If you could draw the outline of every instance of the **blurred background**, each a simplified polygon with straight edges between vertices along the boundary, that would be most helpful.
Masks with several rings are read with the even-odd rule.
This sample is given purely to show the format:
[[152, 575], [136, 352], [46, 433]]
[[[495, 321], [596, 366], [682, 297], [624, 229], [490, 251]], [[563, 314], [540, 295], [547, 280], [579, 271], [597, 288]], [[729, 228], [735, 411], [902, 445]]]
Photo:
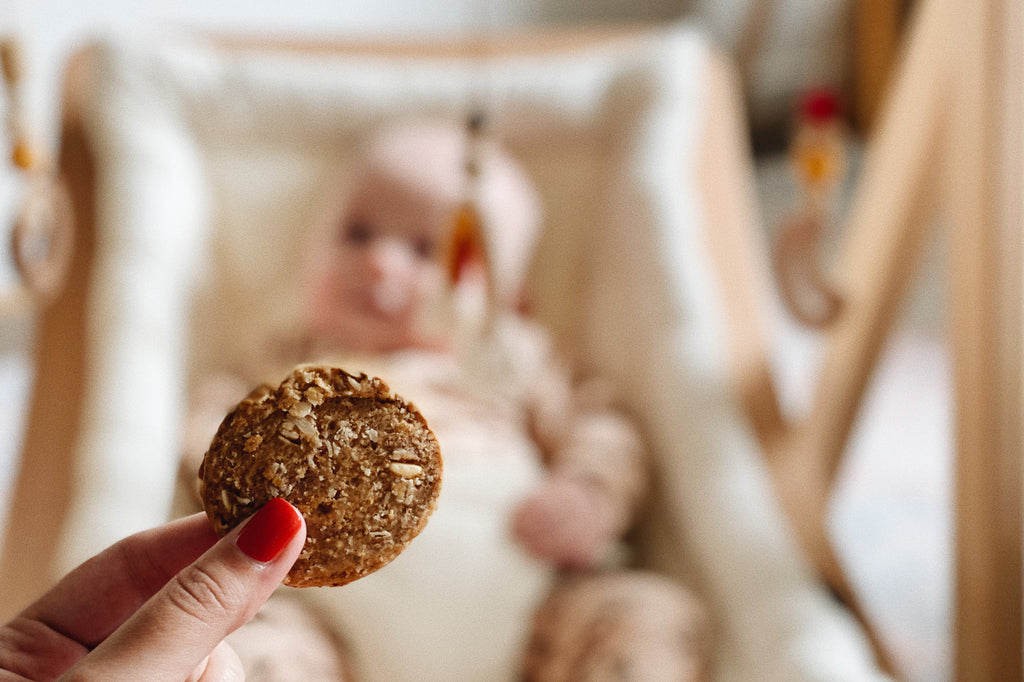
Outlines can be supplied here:
[[159, 27], [204, 28], [221, 31], [290, 36], [394, 36], [448, 33], [454, 35], [552, 25], [692, 20], [704, 26], [723, 49], [727, 50], [744, 74], [754, 123], [765, 143], [778, 144], [798, 93], [809, 87], [825, 85], [840, 87], [853, 96], [850, 113], [860, 127], [867, 124], [873, 111], [903, 22], [913, 1], [899, 0], [646, 0], [638, 2], [606, 0], [578, 3], [567, 0], [527, 0], [505, 4], [490, 0], [396, 0], [386, 3], [359, 1], [296, 0], [285, 7], [268, 0], [216, 2], [156, 0], [143, 4], [117, 0], [101, 0], [81, 5], [45, 0], [8, 0], [0, 4], [0, 25], [13, 27], [27, 38], [28, 59], [33, 71], [28, 97], [31, 112], [42, 121], [53, 118], [54, 91], [65, 59], [77, 44], [99, 31], [138, 31]]
[[[24, 110], [30, 127], [46, 146], [56, 143], [63, 66], [77, 47], [98, 33], [173, 29], [310, 38], [463, 35], [550, 25], [690, 21], [702, 26], [741, 73], [749, 126], [749, 146], [754, 156], [766, 249], [778, 235], [779, 226], [798, 203], [801, 189], [789, 153], [807, 91], [828, 91], [836, 100], [844, 166], [831, 209], [836, 219], [825, 232], [820, 255], [826, 264], [842, 240], [841, 215], [858, 173], [863, 142], [870, 132], [913, 2], [889, 0], [523, 0], [508, 4], [487, 0], [220, 0], [213, 2], [194, 0], [96, 0], [76, 4], [57, 0], [10, 0], [0, 3], [0, 28], [18, 34], [25, 48]], [[832, 530], [852, 578], [907, 679], [934, 682], [949, 679], [951, 402], [948, 353], [944, 335], [943, 242], [935, 239], [884, 354], [853, 435], [833, 513]], [[24, 397], [31, 381], [28, 356], [32, 334], [33, 308], [11, 303], [0, 324], [0, 492], [8, 491], [16, 471]], [[776, 331], [776, 369], [785, 407], [797, 414], [806, 407], [818, 360], [820, 331], [781, 313]], [[6, 168], [0, 176], [0, 211], [8, 217], [14, 210], [20, 187]], [[17, 287], [17, 274], [7, 258], [0, 265], [0, 282], [6, 290]], [[0, 528], [6, 509], [0, 504]]]

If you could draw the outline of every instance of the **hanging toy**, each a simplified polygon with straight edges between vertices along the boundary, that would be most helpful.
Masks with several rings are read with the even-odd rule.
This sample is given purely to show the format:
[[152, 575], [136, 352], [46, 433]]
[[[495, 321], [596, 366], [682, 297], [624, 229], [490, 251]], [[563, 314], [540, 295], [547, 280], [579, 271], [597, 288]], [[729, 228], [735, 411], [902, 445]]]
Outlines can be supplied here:
[[499, 294], [481, 199], [484, 171], [484, 120], [480, 114], [473, 114], [467, 120], [465, 156], [463, 165], [464, 181], [463, 196], [452, 216], [444, 255], [449, 287], [445, 297], [448, 323], [445, 328], [454, 333], [454, 351], [460, 358], [460, 364], [468, 376], [477, 378], [473, 385], [486, 386], [502, 385], [519, 370], [510, 361], [509, 343], [513, 341], [504, 331]]
[[485, 289], [484, 300], [476, 302], [477, 307], [483, 307], [475, 313], [481, 320], [480, 330], [487, 332], [495, 307], [496, 289], [479, 200], [484, 120], [482, 113], [472, 113], [467, 120], [466, 155], [464, 164], [465, 182], [464, 197], [457, 207], [453, 215], [446, 248], [446, 268], [450, 289], [457, 293], [461, 286], [472, 278], [482, 278]]
[[473, 268], [486, 268], [487, 252], [479, 213], [473, 202], [465, 201], [458, 206], [452, 221], [452, 229], [448, 247], [447, 270], [449, 284], [454, 288], [467, 277]]
[[780, 229], [774, 252], [775, 268], [783, 300], [792, 315], [804, 324], [818, 328], [830, 325], [842, 311], [843, 299], [821, 269], [819, 253], [824, 227], [828, 224], [837, 189], [845, 173], [845, 130], [841, 117], [838, 97], [831, 90], [819, 89], [807, 93], [802, 100], [790, 153], [790, 160], [801, 190], [801, 205]]
[[6, 125], [11, 146], [10, 161], [15, 170], [23, 176], [25, 183], [25, 195], [14, 222], [11, 234], [11, 247], [15, 266], [28, 294], [36, 301], [47, 301], [57, 293], [64, 281], [72, 253], [72, 212], [66, 188], [55, 178], [46, 161], [31, 142], [24, 120], [23, 96], [24, 66], [21, 47], [15, 38], [9, 36], [0, 40], [0, 65], [7, 97], [7, 118]]

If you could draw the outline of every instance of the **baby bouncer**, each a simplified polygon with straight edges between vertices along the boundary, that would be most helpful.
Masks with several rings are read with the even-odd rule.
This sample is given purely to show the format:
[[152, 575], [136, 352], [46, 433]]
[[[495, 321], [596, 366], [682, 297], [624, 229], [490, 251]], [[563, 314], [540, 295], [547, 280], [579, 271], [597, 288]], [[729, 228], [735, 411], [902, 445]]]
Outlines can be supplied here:
[[16, 513], [4, 554], [4, 609], [25, 603], [55, 575], [130, 532], [161, 523], [170, 511], [190, 379], [243, 359], [269, 329], [279, 328], [305, 226], [322, 185], [343, 170], [358, 139], [386, 119], [414, 113], [460, 117], [477, 102], [486, 107], [490, 128], [526, 166], [541, 189], [547, 225], [534, 259], [531, 281], [535, 310], [577, 369], [614, 380], [653, 448], [658, 484], [637, 552], [646, 565], [693, 585], [708, 601], [716, 628], [715, 677], [722, 680], [882, 679], [863, 631], [821, 586], [775, 499], [755, 434], [758, 421], [772, 418], [747, 398], [763, 394], [766, 278], [753, 217], [751, 173], [732, 74], [696, 31], [680, 25], [639, 31], [585, 31], [441, 45], [270, 45], [228, 40], [106, 39], [81, 54], [69, 69], [63, 164], [71, 182], [78, 221], [78, 245], [65, 289], [41, 321], [38, 375], [18, 503], [48, 510], [27, 527]]

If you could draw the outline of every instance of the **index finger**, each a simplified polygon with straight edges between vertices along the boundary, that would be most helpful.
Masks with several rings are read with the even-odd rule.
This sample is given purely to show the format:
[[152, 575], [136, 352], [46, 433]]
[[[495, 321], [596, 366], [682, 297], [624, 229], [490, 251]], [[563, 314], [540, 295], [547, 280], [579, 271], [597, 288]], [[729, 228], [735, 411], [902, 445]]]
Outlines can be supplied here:
[[43, 623], [55, 631], [91, 649], [107, 637], [178, 572], [193, 562], [218, 540], [204, 512], [129, 536], [118, 542], [73, 570], [50, 591], [22, 613], [21, 617]]

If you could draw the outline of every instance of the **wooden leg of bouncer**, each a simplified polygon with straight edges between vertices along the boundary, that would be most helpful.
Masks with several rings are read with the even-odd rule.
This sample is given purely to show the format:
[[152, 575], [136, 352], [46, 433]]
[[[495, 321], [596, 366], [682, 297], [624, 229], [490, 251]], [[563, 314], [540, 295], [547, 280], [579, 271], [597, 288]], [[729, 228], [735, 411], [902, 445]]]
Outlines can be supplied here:
[[[932, 77], [938, 56], [945, 48], [943, 29], [945, 21], [937, 3], [928, 3], [915, 18], [902, 59], [891, 81], [892, 87], [870, 141], [863, 170], [851, 207], [841, 257], [832, 280], [844, 298], [843, 311], [823, 335], [824, 353], [810, 413], [777, 433], [762, 433], [779, 493], [797, 532], [825, 579], [866, 623], [870, 621], [860, 609], [830, 539], [827, 524], [829, 504], [839, 466], [868, 383], [926, 241], [930, 217], [928, 188], [934, 186], [935, 151], [941, 141], [943, 98], [948, 89], [942, 79]], [[869, 628], [883, 662], [887, 655], [876, 633]]]
[[[69, 103], [81, 100], [66, 94], [60, 164], [62, 177], [68, 184], [76, 215], [75, 246], [65, 284], [60, 294], [46, 307], [36, 322], [33, 363], [35, 370], [19, 470], [10, 505], [9, 523], [0, 539], [0, 622], [5, 622], [43, 593], [56, 578], [58, 537], [67, 512], [69, 493], [73, 484], [73, 455], [79, 434], [84, 398], [86, 307], [95, 234], [94, 225], [93, 167], [77, 111]], [[84, 78], [68, 77], [68, 87], [88, 87]]]
[[1024, 71], [1024, 8], [1019, 0], [992, 0], [955, 4], [963, 47], [957, 50], [954, 77], [956, 100], [952, 113], [947, 155], [953, 218], [950, 289], [956, 401], [956, 544], [955, 679], [961, 682], [995, 682], [1024, 679], [1022, 656], [1022, 444], [1022, 247], [1024, 228], [1024, 90], [1019, 79]]
[[[806, 547], [829, 582], [847, 594], [850, 590], [827, 534], [826, 520], [830, 493], [861, 400], [935, 216], [931, 206], [943, 207], [952, 220], [951, 313], [956, 382], [956, 451], [957, 569], [956, 620], [957, 680], [1021, 680], [1021, 455], [1021, 227], [1024, 223], [1021, 116], [1024, 93], [1020, 84], [1023, 11], [1018, 0], [982, 0], [973, 4], [946, 0], [925, 0], [918, 8], [907, 45], [869, 147], [864, 171], [849, 215], [847, 235], [834, 281], [845, 297], [844, 312], [826, 334], [824, 358], [812, 410], [803, 423], [789, 426], [780, 433], [762, 433], [780, 494]], [[932, 192], [944, 177], [944, 196]]]

